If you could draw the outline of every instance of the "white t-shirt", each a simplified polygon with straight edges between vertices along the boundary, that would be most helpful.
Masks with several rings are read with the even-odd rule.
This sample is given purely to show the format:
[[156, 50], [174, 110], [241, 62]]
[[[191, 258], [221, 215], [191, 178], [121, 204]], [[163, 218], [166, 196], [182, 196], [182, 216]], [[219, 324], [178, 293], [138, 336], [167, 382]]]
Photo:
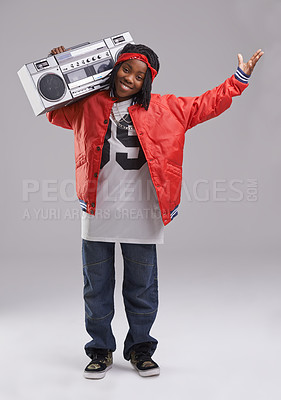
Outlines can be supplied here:
[[111, 115], [102, 155], [101, 168], [98, 180], [96, 207], [96, 214], [92, 215], [82, 211], [82, 238], [88, 240], [112, 242], [160, 244], [164, 242], [164, 229], [157, 197], [151, 178], [148, 166], [128, 112], [128, 108], [131, 104], [131, 99], [113, 104], [113, 117]]

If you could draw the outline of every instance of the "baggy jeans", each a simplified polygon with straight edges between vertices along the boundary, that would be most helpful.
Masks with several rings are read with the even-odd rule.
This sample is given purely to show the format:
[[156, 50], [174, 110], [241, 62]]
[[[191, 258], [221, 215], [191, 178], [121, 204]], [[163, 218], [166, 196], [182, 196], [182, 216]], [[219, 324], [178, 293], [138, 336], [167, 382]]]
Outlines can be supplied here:
[[[158, 306], [158, 282], [157, 265], [156, 244], [149, 244], [120, 243], [124, 262], [124, 275], [122, 292], [129, 329], [124, 344], [123, 356], [126, 360], [130, 360], [130, 353], [134, 345], [145, 342], [151, 342], [151, 356], [155, 351], [158, 341], [149, 334], [156, 317]], [[82, 253], [84, 284], [85, 321], [86, 329], [92, 340], [85, 345], [85, 352], [91, 359], [96, 349], [106, 349], [116, 351], [116, 342], [110, 325], [114, 315], [115, 262], [115, 243], [109, 242], [88, 241], [82, 238]]]

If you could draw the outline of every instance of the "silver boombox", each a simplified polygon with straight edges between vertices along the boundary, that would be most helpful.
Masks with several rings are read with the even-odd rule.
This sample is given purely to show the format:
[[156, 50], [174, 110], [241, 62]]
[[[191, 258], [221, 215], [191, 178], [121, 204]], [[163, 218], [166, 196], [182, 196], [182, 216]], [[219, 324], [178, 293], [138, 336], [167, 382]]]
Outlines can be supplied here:
[[19, 77], [36, 116], [61, 107], [71, 103], [95, 91], [105, 88], [107, 84], [108, 77], [117, 59], [121, 49], [128, 43], [133, 43], [133, 39], [128, 31], [127, 32], [92, 43], [88, 42], [68, 49], [65, 52], [54, 55], [50, 55], [46, 58], [35, 61], [24, 65], [18, 72]]

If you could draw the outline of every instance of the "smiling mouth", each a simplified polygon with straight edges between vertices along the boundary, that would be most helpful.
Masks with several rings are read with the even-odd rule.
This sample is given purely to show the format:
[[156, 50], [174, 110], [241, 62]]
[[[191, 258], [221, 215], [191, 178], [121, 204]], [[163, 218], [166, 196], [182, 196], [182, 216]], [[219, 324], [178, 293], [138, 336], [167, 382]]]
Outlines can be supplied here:
[[121, 87], [126, 90], [132, 90], [132, 88], [124, 83], [125, 82], [120, 81]]

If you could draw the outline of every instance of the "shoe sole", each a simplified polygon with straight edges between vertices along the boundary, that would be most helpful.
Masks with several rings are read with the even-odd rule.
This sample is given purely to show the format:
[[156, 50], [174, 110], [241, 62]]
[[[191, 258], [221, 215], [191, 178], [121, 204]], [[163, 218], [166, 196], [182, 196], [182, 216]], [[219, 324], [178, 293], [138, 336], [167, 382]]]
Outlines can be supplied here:
[[156, 368], [154, 368], [147, 370], [139, 370], [131, 361], [131, 364], [134, 368], [139, 374], [140, 376], [145, 377], [155, 376], [160, 375], [160, 367]]
[[104, 371], [98, 372], [92, 372], [84, 371], [83, 376], [87, 379], [101, 379], [105, 377], [107, 371], [112, 368], [112, 365], [109, 365]]

